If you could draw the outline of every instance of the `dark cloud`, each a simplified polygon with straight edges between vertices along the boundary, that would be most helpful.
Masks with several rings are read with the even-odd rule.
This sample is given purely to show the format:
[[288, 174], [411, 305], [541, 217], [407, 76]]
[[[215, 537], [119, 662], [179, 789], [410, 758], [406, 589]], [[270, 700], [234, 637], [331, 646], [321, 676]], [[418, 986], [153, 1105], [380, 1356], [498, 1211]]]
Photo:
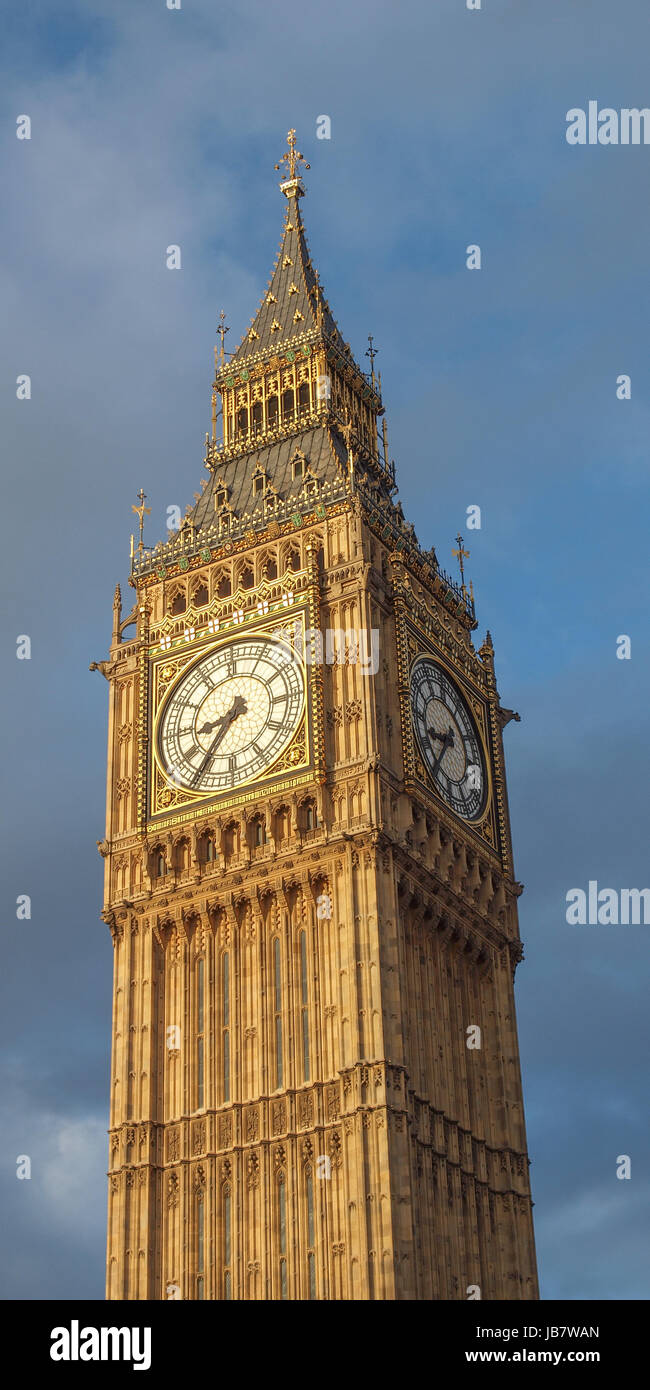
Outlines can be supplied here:
[[[91, 0], [55, 10], [38, 0], [8, 17], [2, 66], [6, 130], [22, 111], [33, 117], [32, 142], [5, 141], [1, 158], [5, 211], [0, 287], [11, 327], [0, 347], [6, 462], [3, 495], [5, 669], [5, 917], [4, 1056], [7, 1071], [3, 1207], [12, 1255], [1, 1278], [5, 1298], [102, 1293], [112, 947], [99, 917], [102, 875], [94, 843], [103, 833], [107, 686], [87, 665], [106, 654], [114, 582], [124, 580], [133, 495], [142, 483], [151, 501], [150, 535], [163, 535], [167, 505], [189, 503], [201, 477], [216, 313], [225, 306], [235, 343], [255, 310], [278, 244], [282, 209], [272, 169], [291, 124], [311, 165], [305, 211], [310, 245], [343, 332], [361, 356], [368, 330], [375, 333], [402, 499], [424, 545], [435, 543], [444, 566], [468, 504], [483, 507], [483, 529], [468, 538], [481, 624], [493, 630], [502, 698], [525, 717], [507, 731], [511, 801], [526, 957], [517, 984], [540, 1263], [545, 1296], [647, 1298], [648, 1135], [645, 1060], [648, 929], [567, 927], [565, 893], [595, 877], [604, 886], [645, 886], [647, 879], [647, 149], [567, 147], [564, 112], [593, 98], [615, 106], [647, 105], [648, 10], [641, 0], [525, 6], [494, 0], [474, 14], [454, 0], [279, 7], [249, 0], [227, 10], [199, 0], [177, 12], [115, 0]], [[13, 642], [22, 631], [33, 637], [32, 662], [13, 662]], [[33, 375], [33, 401], [19, 405], [13, 383], [20, 371]], [[16, 1154], [34, 1151], [31, 1183], [13, 1179]], [[15, 921], [15, 897], [27, 891], [34, 898], [32, 922]], [[483, 271], [465, 271], [465, 246], [477, 241], [483, 248]], [[632, 374], [632, 401], [615, 401], [615, 377]], [[183, 271], [167, 272], [163, 251], [181, 243]], [[615, 660], [617, 634], [632, 635], [632, 661]], [[632, 1181], [616, 1180], [615, 1157], [630, 1152]], [[316, 116], [332, 118], [332, 141], [315, 140]]]

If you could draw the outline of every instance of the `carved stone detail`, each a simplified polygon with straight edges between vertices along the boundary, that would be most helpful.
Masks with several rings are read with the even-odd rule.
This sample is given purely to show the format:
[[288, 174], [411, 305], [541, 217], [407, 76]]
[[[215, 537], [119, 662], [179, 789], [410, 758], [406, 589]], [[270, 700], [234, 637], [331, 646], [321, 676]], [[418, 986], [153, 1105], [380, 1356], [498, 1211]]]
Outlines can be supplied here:
[[219, 1116], [218, 1123], [218, 1148], [224, 1148], [229, 1147], [232, 1143], [232, 1116], [229, 1114]]

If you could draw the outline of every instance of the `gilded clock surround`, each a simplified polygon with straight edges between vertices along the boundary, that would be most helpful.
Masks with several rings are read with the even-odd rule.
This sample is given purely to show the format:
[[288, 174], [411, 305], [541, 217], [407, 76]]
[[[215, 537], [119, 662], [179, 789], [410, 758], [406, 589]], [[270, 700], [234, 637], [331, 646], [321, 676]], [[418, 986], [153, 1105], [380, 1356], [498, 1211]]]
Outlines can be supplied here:
[[[459, 697], [467, 712], [471, 734], [475, 738], [480, 764], [480, 772], [484, 782], [481, 792], [479, 808], [475, 814], [457, 813], [465, 823], [479, 828], [485, 820], [490, 799], [489, 768], [489, 754], [486, 738], [484, 702], [477, 696], [471, 694], [463, 682], [430, 651], [424, 648], [411, 664], [410, 679], [411, 692], [419, 666], [431, 663], [435, 671], [441, 672], [448, 682], [451, 690]], [[414, 759], [419, 780], [444, 801], [447, 800], [433, 782], [430, 770], [427, 766], [413, 720], [413, 708], [411, 703], [411, 718], [409, 722], [409, 734], [413, 741]]]
[[294, 776], [311, 767], [311, 743], [308, 712], [305, 708], [305, 698], [309, 680], [309, 669], [303, 655], [298, 657], [302, 671], [303, 697], [299, 721], [287, 744], [261, 775], [241, 780], [234, 791], [208, 793], [176, 784], [166, 768], [159, 745], [160, 722], [176, 689], [188, 673], [204, 659], [229, 647], [234, 640], [259, 637], [275, 640], [289, 636], [293, 646], [296, 623], [302, 635], [300, 649], [303, 653], [307, 609], [296, 605], [284, 610], [285, 617], [279, 620], [277, 615], [270, 621], [226, 625], [219, 641], [209, 633], [207, 639], [178, 654], [164, 651], [153, 660], [150, 679], [152, 694], [152, 720], [150, 781], [151, 791], [150, 814], [152, 818], [173, 806], [178, 807], [195, 802], [217, 803], [225, 798], [229, 801], [253, 781], [258, 783], [277, 778], [290, 771]]
[[[435, 803], [445, 804], [432, 785], [427, 769], [420, 755], [410, 716], [410, 686], [413, 667], [423, 657], [429, 657], [444, 670], [450, 682], [458, 688], [469, 707], [479, 739], [487, 785], [481, 814], [475, 819], [461, 821], [467, 830], [479, 836], [493, 849], [498, 843], [498, 820], [493, 800], [492, 766], [494, 761], [489, 730], [489, 716], [486, 692], [452, 666], [439, 650], [409, 625], [406, 641], [409, 658], [407, 685], [403, 701], [404, 716], [402, 726], [405, 742], [405, 766], [412, 771], [412, 777], [405, 777], [406, 785]], [[503, 825], [504, 833], [506, 826], [504, 817]]]
[[[178, 532], [150, 549], [143, 544], [144, 494], [139, 497], [140, 542], [132, 548], [133, 611], [125, 615], [116, 589], [109, 660], [97, 664], [110, 682], [106, 835], [98, 845], [104, 864], [104, 911], [115, 949], [106, 1292], [109, 1299], [332, 1300], [467, 1299], [469, 1285], [489, 1299], [535, 1299], [538, 1294], [513, 988], [520, 947], [503, 752], [502, 728], [514, 716], [499, 703], [490, 634], [476, 651], [474, 597], [444, 572], [433, 549], [423, 550], [398, 501], [372, 340], [368, 375], [360, 369], [334, 320], [308, 250], [301, 213], [300, 157], [291, 131], [281, 186], [287, 209], [278, 257], [256, 317], [233, 354], [217, 348], [204, 480]], [[304, 662], [305, 730], [259, 781], [216, 797], [188, 794], [163, 776], [156, 757], [157, 721], [167, 692], [198, 657], [234, 637], [286, 628], [297, 620], [307, 628], [343, 633], [343, 657], [330, 665]], [[409, 681], [412, 664], [424, 652], [441, 665], [469, 702], [483, 747], [489, 782], [485, 816], [476, 824], [456, 817], [423, 777], [410, 720]], [[364, 676], [348, 638], [360, 629], [379, 634], [379, 670]], [[481, 1050], [467, 1049], [467, 1026], [481, 1026]]]

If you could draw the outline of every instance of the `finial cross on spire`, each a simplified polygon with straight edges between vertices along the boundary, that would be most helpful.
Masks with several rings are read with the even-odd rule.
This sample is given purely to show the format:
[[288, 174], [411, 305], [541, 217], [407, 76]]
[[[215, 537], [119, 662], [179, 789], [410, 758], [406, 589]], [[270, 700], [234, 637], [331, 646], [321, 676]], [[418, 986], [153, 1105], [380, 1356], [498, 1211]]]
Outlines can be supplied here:
[[144, 515], [151, 513], [151, 508], [145, 507], [146, 495], [141, 487], [137, 495], [140, 505], [136, 506], [132, 503], [132, 510], [139, 518], [139, 544], [138, 549], [142, 552], [143, 546], [143, 537]]
[[470, 552], [463, 549], [463, 538], [459, 531], [456, 538], [458, 546], [458, 550], [452, 549], [452, 555], [459, 560], [459, 564], [461, 579], [461, 586], [463, 594], [465, 596], [464, 567], [464, 559], [469, 557]]
[[287, 137], [288, 143], [288, 149], [282, 157], [280, 161], [274, 165], [275, 170], [280, 170], [282, 165], [287, 165], [284, 175], [289, 180], [293, 181], [301, 177], [297, 171], [297, 164], [302, 163], [305, 169], [309, 169], [310, 165], [304, 158], [301, 152], [296, 148], [295, 139], [296, 132], [294, 128], [289, 130]]

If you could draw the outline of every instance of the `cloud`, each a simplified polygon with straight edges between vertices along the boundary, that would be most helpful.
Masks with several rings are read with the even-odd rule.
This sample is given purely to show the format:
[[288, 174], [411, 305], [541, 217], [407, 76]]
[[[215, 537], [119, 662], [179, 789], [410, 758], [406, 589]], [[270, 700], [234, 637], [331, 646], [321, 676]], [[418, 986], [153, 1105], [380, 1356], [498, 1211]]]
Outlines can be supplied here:
[[[101, 1254], [105, 1239], [107, 1138], [104, 1114], [70, 1114], [51, 1105], [43, 1107], [34, 1097], [29, 1086], [15, 1072], [4, 1090], [0, 1116], [0, 1127], [3, 1137], [2, 1175], [0, 1185], [5, 1250], [12, 1253], [0, 1270], [0, 1297], [5, 1299], [72, 1298], [76, 1297], [103, 1298], [103, 1262]], [[31, 1163], [31, 1178], [17, 1179], [17, 1158], [25, 1154]]]
[[[516, 977], [543, 1287], [565, 1297], [634, 1297], [650, 1288], [637, 1233], [645, 1210], [646, 935], [637, 931], [572, 933], [563, 919], [564, 894], [589, 879], [643, 887], [649, 826], [643, 765], [647, 740], [647, 330], [645, 313], [647, 193], [644, 149], [568, 150], [564, 112], [594, 96], [617, 107], [643, 105], [647, 78], [646, 6], [631, 0], [622, 16], [604, 0], [574, 0], [556, 13], [495, 0], [479, 16], [453, 0], [405, 0], [364, 0], [290, 10], [253, 0], [226, 9], [198, 0], [176, 12], [121, 0], [87, 0], [53, 8], [40, 0], [11, 12], [0, 66], [7, 126], [23, 111], [33, 116], [32, 142], [6, 141], [0, 154], [5, 216], [0, 282], [11, 327], [0, 343], [6, 460], [3, 497], [5, 652], [23, 631], [33, 636], [32, 663], [6, 662], [4, 771], [11, 802], [2, 836], [7, 890], [3, 1029], [12, 1080], [7, 1099], [8, 1173], [18, 1152], [35, 1152], [31, 1183], [6, 1178], [2, 1198], [14, 1259], [4, 1274], [10, 1297], [102, 1295], [112, 947], [99, 913], [107, 691], [87, 664], [107, 654], [114, 583], [124, 578], [135, 493], [142, 484], [152, 507], [148, 535], [163, 536], [167, 505], [189, 503], [202, 475], [216, 315], [225, 308], [233, 346], [256, 308], [277, 248], [283, 206], [272, 169], [292, 125], [311, 164], [305, 210], [310, 246], [341, 328], [362, 362], [368, 330], [375, 334], [402, 501], [425, 546], [434, 543], [445, 568], [468, 505], [481, 504], [484, 525], [469, 541], [480, 623], [494, 632], [499, 688], [524, 719], [506, 733], [516, 870], [526, 884], [520, 916], [527, 957]], [[633, 1149], [633, 1180], [613, 1186], [612, 1157], [627, 1148]], [[33, 896], [32, 922], [15, 922], [13, 900], [22, 891]], [[34, 380], [30, 405], [17, 404], [13, 382], [25, 370]], [[483, 247], [483, 271], [465, 271], [465, 246], [477, 240]], [[167, 272], [163, 252], [171, 242], [182, 245], [183, 271]], [[632, 402], [615, 401], [615, 376], [632, 372]], [[615, 661], [617, 633], [632, 633], [632, 662]], [[316, 141], [315, 121], [322, 112], [332, 117], [332, 141]]]

